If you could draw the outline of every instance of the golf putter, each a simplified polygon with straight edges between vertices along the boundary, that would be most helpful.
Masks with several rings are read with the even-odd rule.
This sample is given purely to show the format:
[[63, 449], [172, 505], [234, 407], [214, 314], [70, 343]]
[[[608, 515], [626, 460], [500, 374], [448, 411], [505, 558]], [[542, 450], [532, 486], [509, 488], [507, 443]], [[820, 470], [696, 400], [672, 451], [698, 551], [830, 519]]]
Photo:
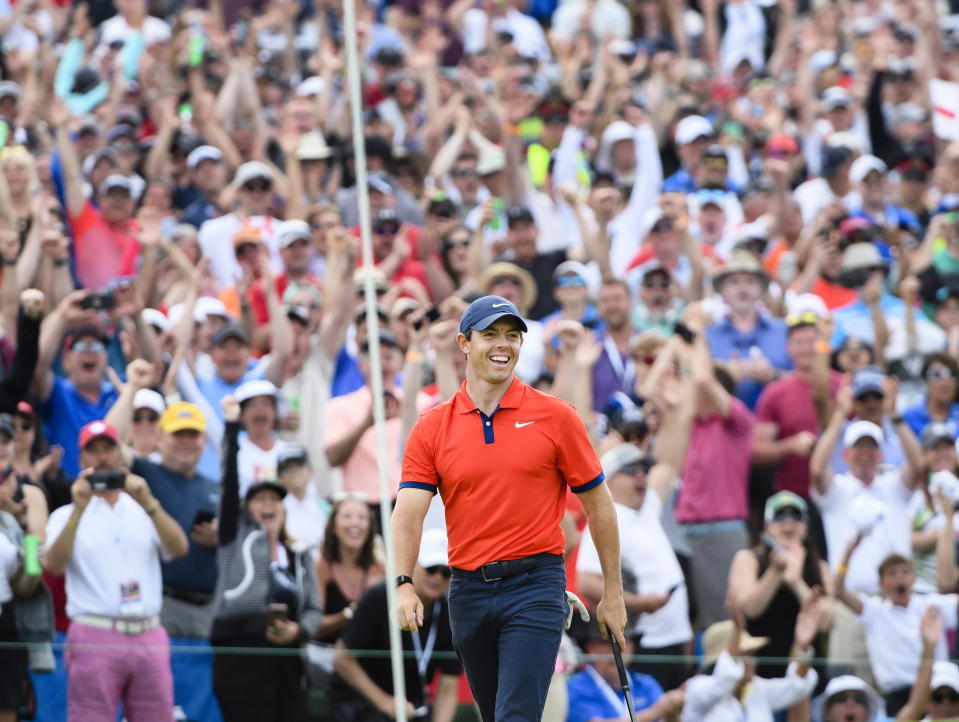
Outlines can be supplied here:
[[568, 608], [565, 620], [564, 629], [569, 630], [573, 619], [574, 611], [578, 611], [580, 618], [584, 623], [588, 623], [590, 619], [589, 613], [586, 607], [576, 594], [567, 590], [565, 593], [566, 601]]
[[618, 642], [612, 631], [608, 630], [611, 645], [615, 662], [617, 667], [629, 714], [630, 722], [636, 722], [635, 711], [630, 689], [629, 680], [624, 664], [620, 647]]

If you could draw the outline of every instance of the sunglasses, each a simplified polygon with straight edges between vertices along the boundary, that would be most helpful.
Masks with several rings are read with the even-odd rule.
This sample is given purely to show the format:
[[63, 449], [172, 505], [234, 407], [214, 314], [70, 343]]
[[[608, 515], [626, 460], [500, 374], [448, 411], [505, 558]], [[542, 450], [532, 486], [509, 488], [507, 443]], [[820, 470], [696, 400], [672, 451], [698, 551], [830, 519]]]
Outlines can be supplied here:
[[251, 182], [244, 185], [242, 188], [248, 192], [267, 192], [271, 190], [271, 184], [266, 182]]
[[398, 225], [394, 224], [382, 224], [374, 227], [373, 232], [380, 235], [396, 235], [399, 229]]
[[880, 401], [884, 399], [884, 395], [878, 392], [871, 391], [863, 394], [855, 398], [858, 401]]
[[[381, 296], [386, 294], [388, 288], [382, 287], [375, 287], [375, 292], [376, 296]], [[357, 291], [357, 298], [363, 298], [365, 294], [362, 288]]]
[[799, 509], [791, 508], [785, 508], [776, 511], [773, 516], [773, 521], [782, 521], [786, 520], [801, 521], [805, 520], [804, 514]]
[[13, 420], [12, 427], [15, 431], [29, 431], [33, 429], [33, 422], [29, 420], [26, 420], [18, 422]]
[[78, 353], [105, 353], [106, 349], [103, 343], [98, 341], [79, 341], [73, 345], [71, 350]]
[[803, 325], [817, 325], [819, 321], [819, 317], [814, 313], [810, 311], [806, 311], [798, 314], [791, 314], [786, 316], [785, 321], [787, 327], [792, 328]]
[[931, 367], [926, 371], [925, 378], [928, 380], [951, 380], [955, 379], [955, 376], [951, 370], [945, 367]]
[[520, 282], [517, 278], [510, 276], [500, 276], [493, 279], [490, 285], [495, 286], [503, 284], [509, 284], [518, 287], [520, 286]]
[[584, 287], [586, 284], [585, 280], [576, 275], [569, 275], [567, 276], [561, 276], [555, 280], [555, 285], [558, 287]]
[[450, 174], [453, 177], [459, 178], [463, 178], [478, 177], [478, 172], [474, 169], [453, 169]]
[[157, 413], [135, 413], [133, 416], [133, 424], [148, 423], [155, 423], [159, 421], [160, 417]]
[[641, 473], [647, 474], [652, 466], [647, 462], [640, 462], [638, 463], [625, 466], [620, 469], [620, 473], [634, 476]]
[[450, 579], [452, 575], [452, 568], [446, 565], [434, 565], [423, 568], [429, 577], [440, 573], [446, 579]]
[[441, 208], [431, 211], [430, 213], [437, 218], [447, 220], [451, 219], [455, 217], [455, 210], [448, 208]]
[[654, 278], [649, 279], [644, 279], [642, 283], [642, 287], [649, 289], [660, 289], [665, 290], [670, 288], [670, 280], [661, 278], [658, 279]]
[[466, 238], [462, 239], [451, 239], [447, 240], [444, 244], [447, 250], [455, 248], [464, 248], [469, 246], [470, 242], [470, 238]]
[[931, 693], [931, 702], [939, 704], [946, 702], [951, 703], [959, 702], [959, 694], [950, 689], [948, 690], [938, 690]]
[[653, 233], [668, 231], [673, 229], [673, 225], [671, 221], [659, 221], [651, 228], [650, 232]]

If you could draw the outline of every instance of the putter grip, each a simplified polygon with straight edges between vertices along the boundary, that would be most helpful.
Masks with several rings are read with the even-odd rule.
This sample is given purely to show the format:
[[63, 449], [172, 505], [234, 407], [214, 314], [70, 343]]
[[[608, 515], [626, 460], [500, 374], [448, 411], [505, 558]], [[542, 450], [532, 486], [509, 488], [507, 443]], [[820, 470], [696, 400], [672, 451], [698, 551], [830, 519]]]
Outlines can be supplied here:
[[618, 672], [620, 679], [621, 685], [624, 691], [629, 691], [629, 680], [622, 657], [621, 649], [617, 640], [612, 631], [610, 629], [609, 633], [611, 645]]

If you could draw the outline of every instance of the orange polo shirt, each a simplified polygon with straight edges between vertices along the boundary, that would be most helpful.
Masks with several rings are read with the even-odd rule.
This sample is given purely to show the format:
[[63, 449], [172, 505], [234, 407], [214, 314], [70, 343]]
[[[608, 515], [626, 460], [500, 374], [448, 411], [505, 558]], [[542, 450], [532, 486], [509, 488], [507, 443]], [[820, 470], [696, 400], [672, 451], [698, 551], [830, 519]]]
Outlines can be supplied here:
[[454, 397], [423, 414], [408, 436], [399, 488], [418, 488], [440, 493], [446, 509], [450, 566], [473, 571], [486, 563], [521, 558], [542, 553], [563, 554], [563, 537], [559, 524], [565, 509], [567, 487], [580, 494], [604, 482], [601, 465], [587, 437], [585, 427], [572, 405], [533, 389], [515, 377], [497, 409], [487, 418], [466, 395], [465, 382]]

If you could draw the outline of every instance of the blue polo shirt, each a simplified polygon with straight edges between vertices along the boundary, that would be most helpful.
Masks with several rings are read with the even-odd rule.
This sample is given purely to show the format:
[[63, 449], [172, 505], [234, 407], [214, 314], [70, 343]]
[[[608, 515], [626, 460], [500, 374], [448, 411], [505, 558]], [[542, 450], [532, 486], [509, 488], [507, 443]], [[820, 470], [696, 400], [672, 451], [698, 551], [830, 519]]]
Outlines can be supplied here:
[[162, 563], [162, 573], [163, 585], [179, 590], [213, 594], [217, 577], [216, 550], [200, 545], [189, 536], [197, 512], [201, 510], [216, 513], [219, 507], [219, 487], [213, 480], [196, 473], [190, 477], [180, 476], [160, 465], [143, 459], [135, 459], [131, 472], [144, 478], [163, 508], [181, 527], [188, 536], [189, 549], [185, 556]]
[[[568, 680], [568, 711], [567, 722], [587, 722], [591, 720], [620, 720], [626, 717], [622, 705], [614, 705], [611, 695], [615, 695], [625, 705], [625, 696], [622, 689], [613, 690], [607, 685], [600, 687], [602, 680], [595, 671], [583, 670]], [[628, 671], [635, 712], [639, 712], [652, 706], [663, 694], [663, 690], [655, 678], [644, 674]]]
[[[791, 370], [793, 365], [786, 351], [787, 327], [783, 321], [759, 313], [757, 324], [750, 332], [744, 333], [738, 330], [727, 317], [709, 326], [705, 331], [712, 357], [719, 360], [747, 359], [762, 355], [775, 368], [782, 371]], [[743, 379], [737, 384], [736, 396], [753, 411], [764, 385], [752, 379]]]
[[[933, 421], [926, 404], [927, 399], [925, 395], [920, 402], [904, 410], [902, 413], [903, 418], [917, 437], [921, 437], [922, 432], [925, 427]], [[954, 403], [950, 404], [946, 423], [952, 424], [955, 429], [959, 430], [959, 403]]]
[[[856, 300], [835, 310], [834, 314], [835, 330], [830, 342], [834, 349], [839, 347], [847, 337], [853, 337], [871, 344], [875, 343], [874, 329], [871, 309], [858, 297]], [[884, 292], [880, 299], [879, 304], [881, 311], [886, 318], [904, 319], [904, 305], [901, 299]], [[913, 313], [917, 321], [925, 320], [921, 310], [915, 309]]]
[[99, 399], [93, 404], [79, 393], [73, 383], [67, 379], [55, 377], [50, 397], [40, 405], [39, 412], [49, 444], [63, 446], [64, 452], [61, 468], [73, 478], [80, 472], [78, 441], [79, 430], [85, 425], [93, 421], [104, 419], [119, 395], [116, 390], [108, 381], [102, 381]]

